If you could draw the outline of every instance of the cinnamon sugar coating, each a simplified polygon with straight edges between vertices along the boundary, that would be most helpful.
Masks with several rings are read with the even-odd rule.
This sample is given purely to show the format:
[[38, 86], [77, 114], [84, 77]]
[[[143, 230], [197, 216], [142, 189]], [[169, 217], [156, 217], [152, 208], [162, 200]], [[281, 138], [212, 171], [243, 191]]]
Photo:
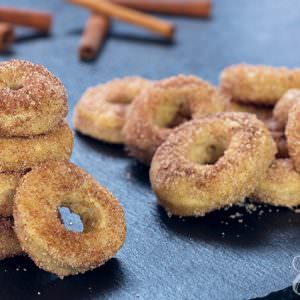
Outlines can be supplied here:
[[296, 102], [300, 102], [300, 89], [290, 89], [284, 94], [276, 104], [274, 108], [273, 113], [274, 118], [282, 129], [284, 129], [286, 125], [288, 118], [288, 114], [290, 109]]
[[62, 121], [67, 113], [67, 97], [66, 92], [60, 80], [52, 74], [44, 67], [27, 61], [17, 60], [6, 61], [0, 63], [0, 136], [27, 136], [42, 134], [48, 132]]
[[190, 119], [200, 118], [216, 112], [224, 111], [225, 107], [225, 96], [221, 94], [218, 90], [207, 82], [193, 76], [178, 75], [170, 78], [159, 81], [154, 84], [147, 90], [141, 93], [134, 101], [129, 111], [127, 121], [124, 127], [125, 143], [132, 155], [142, 162], [148, 164], [150, 163], [153, 155], [161, 143], [165, 141], [174, 128]]
[[295, 88], [300, 88], [300, 69], [290, 69], [282, 67], [280, 68], [261, 65], [253, 65], [241, 64], [239, 65], [235, 65], [225, 68], [221, 74], [220, 81], [221, 89], [227, 94], [231, 96], [233, 100], [246, 103], [252, 103], [270, 105], [274, 105], [283, 95], [288, 89]]
[[159, 203], [170, 213], [181, 216], [202, 216], [209, 212], [241, 201], [253, 192], [259, 182], [264, 176], [276, 153], [276, 147], [270, 133], [261, 121], [251, 114], [241, 113], [231, 113], [227, 112], [197, 120], [191, 121], [178, 127], [158, 149], [153, 158], [150, 171], [150, 178], [152, 187], [158, 198]]
[[0, 172], [23, 171], [31, 168], [48, 160], [53, 160], [68, 159], [70, 158], [73, 146], [73, 134], [69, 126], [64, 122], [54, 128], [54, 130], [46, 134], [30, 137], [15, 137], [11, 138], [7, 137], [0, 137]]
[[[49, 161], [26, 174], [22, 179], [16, 193], [14, 210], [15, 230], [22, 247], [38, 266], [61, 277], [85, 272], [101, 265], [114, 256], [124, 243], [126, 232], [124, 214], [121, 206], [114, 196], [99, 184], [87, 173], [70, 162], [58, 161]], [[80, 216], [84, 226], [84, 232], [75, 232], [66, 230], [59, 217], [58, 208], [62, 206], [67, 207], [72, 211]]]
[[22, 254], [22, 250], [18, 240], [13, 229], [13, 220], [10, 218], [0, 218], [0, 260]]
[[300, 138], [300, 102], [296, 102], [289, 110], [288, 117], [287, 126], [286, 124], [285, 133], [287, 138], [288, 150], [290, 156], [294, 164], [296, 171], [300, 172], [300, 142], [299, 144]]
[[294, 169], [293, 163], [291, 159], [279, 159], [274, 161], [268, 170], [265, 178], [261, 180], [256, 189], [253, 195], [254, 199], [260, 202], [266, 203], [277, 206], [283, 206], [291, 208], [300, 205], [300, 174]]
[[123, 127], [125, 123], [129, 107], [134, 98], [143, 90], [148, 88], [152, 82], [140, 77], [125, 77], [120, 79], [115, 79], [105, 84], [90, 88], [85, 92], [76, 106], [73, 120], [75, 128], [82, 133], [97, 139], [107, 142], [121, 144], [125, 141], [122, 132]]
[[0, 217], [7, 217], [12, 216], [13, 212], [13, 206], [14, 200], [13, 200], [16, 190], [17, 187], [21, 177], [24, 174], [21, 172], [7, 172], [3, 173], [0, 173]]

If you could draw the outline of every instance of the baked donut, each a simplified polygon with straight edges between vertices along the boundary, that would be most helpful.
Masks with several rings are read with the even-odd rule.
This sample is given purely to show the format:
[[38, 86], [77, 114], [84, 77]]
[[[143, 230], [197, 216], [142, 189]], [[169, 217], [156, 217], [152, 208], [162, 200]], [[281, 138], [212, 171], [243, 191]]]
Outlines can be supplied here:
[[14, 172], [27, 170], [35, 166], [48, 160], [58, 160], [69, 159], [73, 148], [73, 135], [71, 130], [67, 124], [63, 122], [64, 123], [58, 125], [54, 130], [44, 135], [29, 137], [16, 137], [12, 138], [6, 137], [0, 137], [0, 172], [7, 172], [14, 171]]
[[295, 103], [289, 110], [287, 124], [285, 130], [285, 134], [287, 139], [288, 151], [290, 156], [293, 161], [296, 171], [300, 172], [300, 142], [299, 144], [300, 138], [300, 103]]
[[22, 250], [18, 240], [14, 232], [13, 227], [13, 220], [10, 218], [0, 218], [0, 260], [22, 254]]
[[225, 107], [225, 97], [214, 87], [207, 82], [193, 76], [188, 76], [180, 75], [162, 80], [153, 84], [150, 88], [139, 95], [135, 100], [131, 106], [124, 129], [125, 143], [131, 154], [142, 162], [149, 164], [155, 151], [158, 147], [168, 136], [176, 126], [188, 120], [205, 116], [217, 112], [224, 111]]
[[138, 77], [126, 77], [121, 79], [116, 79], [105, 84], [90, 88], [85, 92], [76, 106], [73, 122], [75, 127], [79, 132], [100, 140], [107, 142], [121, 144], [124, 142], [122, 131], [122, 129], [125, 123], [129, 106], [135, 97], [143, 90], [147, 88], [151, 85], [151, 81]]
[[221, 79], [220, 77], [222, 91], [231, 96], [233, 100], [246, 103], [252, 103], [266, 105], [274, 105], [283, 95], [288, 89], [295, 88], [300, 88], [300, 69], [292, 69], [273, 67], [261, 65], [253, 65], [242, 64], [238, 65], [235, 65], [225, 68], [221, 74]]
[[300, 101], [300, 89], [290, 89], [284, 94], [276, 104], [273, 111], [273, 115], [275, 120], [276, 120], [279, 125], [281, 129], [284, 129], [286, 125], [288, 117], [288, 113], [290, 109], [295, 103]]
[[6, 173], [0, 173], [0, 217], [7, 217], [12, 216], [13, 212], [13, 198], [17, 187], [19, 182], [22, 175], [22, 173], [18, 172], [10, 172]]
[[274, 161], [268, 170], [265, 179], [261, 180], [255, 190], [253, 196], [257, 201], [277, 206], [283, 206], [291, 208], [300, 205], [300, 175], [294, 168], [293, 163], [291, 159], [279, 159]]
[[[53, 273], [61, 277], [82, 273], [100, 266], [116, 254], [124, 242], [126, 233], [126, 229], [123, 210], [115, 197], [99, 184], [86, 172], [71, 163], [62, 161], [49, 161], [24, 175], [16, 192], [14, 209], [15, 231], [23, 249], [40, 268]], [[60, 219], [58, 212], [58, 207], [67, 207], [73, 212], [79, 215], [84, 226], [83, 232], [75, 232], [67, 230]]]
[[194, 120], [182, 125], [173, 132], [166, 141], [159, 147], [154, 156], [151, 164], [150, 175], [151, 184], [159, 202], [169, 213], [180, 216], [202, 216], [209, 212], [241, 201], [254, 191], [259, 181], [262, 180], [276, 153], [276, 147], [269, 132], [262, 122], [257, 119], [253, 114], [241, 113], [231, 113], [227, 112], [197, 120]]
[[20, 136], [24, 137], [41, 134], [48, 132], [62, 121], [66, 115], [67, 111], [67, 99], [66, 92], [60, 80], [52, 74], [44, 67], [27, 61], [17, 60], [13, 60], [6, 62], [0, 62], [0, 136]]

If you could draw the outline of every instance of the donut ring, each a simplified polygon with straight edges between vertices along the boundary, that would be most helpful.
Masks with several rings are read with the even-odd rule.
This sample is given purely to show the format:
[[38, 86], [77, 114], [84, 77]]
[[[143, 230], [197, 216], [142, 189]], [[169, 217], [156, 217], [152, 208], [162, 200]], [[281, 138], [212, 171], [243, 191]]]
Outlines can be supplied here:
[[271, 165], [267, 172], [266, 178], [263, 180], [261, 180], [255, 191], [253, 195], [254, 199], [261, 202], [277, 206], [283, 206], [291, 208], [300, 205], [300, 175], [294, 168], [293, 163], [291, 159], [277, 159]]
[[300, 88], [300, 69], [296, 69], [278, 68], [260, 65], [252, 65], [240, 64], [225, 68], [221, 74], [221, 89], [232, 97], [233, 100], [246, 103], [253, 103], [267, 105], [274, 105], [283, 95], [288, 89], [295, 88]]
[[127, 121], [124, 127], [125, 143], [132, 155], [142, 162], [149, 164], [155, 151], [159, 146], [168, 136], [172, 132], [173, 128], [191, 118], [199, 118], [217, 112], [225, 110], [225, 98], [217, 89], [206, 82], [196, 77], [180, 75], [156, 82], [149, 89], [138, 96], [133, 103], [129, 111]]
[[[52, 161], [44, 164], [27, 173], [22, 179], [16, 193], [14, 210], [15, 230], [23, 250], [27, 253], [40, 268], [53, 273], [61, 277], [82, 273], [100, 266], [116, 254], [124, 242], [126, 233], [126, 229], [123, 211], [118, 201], [105, 189], [100, 185], [88, 174], [78, 167], [68, 162], [60, 161]], [[69, 208], [80, 216], [84, 225], [84, 232], [74, 232], [66, 230], [58, 215], [58, 209], [61, 205]]]
[[79, 132], [100, 140], [111, 143], [123, 144], [124, 140], [122, 129], [125, 123], [129, 106], [135, 97], [144, 89], [149, 88], [151, 81], [138, 77], [126, 77], [121, 79], [116, 79], [103, 85], [99, 85], [89, 89], [85, 92], [75, 108], [75, 113], [73, 121], [75, 127]]
[[16, 172], [12, 172], [10, 173], [0, 173], [0, 217], [8, 217], [12, 216], [13, 212], [13, 200], [15, 192], [21, 177], [24, 174]]
[[300, 138], [300, 103], [295, 103], [290, 109], [288, 115], [288, 119], [287, 124], [285, 129], [285, 133], [287, 138], [288, 151], [290, 156], [293, 161], [296, 171], [300, 172], [300, 142], [299, 144]]
[[254, 191], [258, 183], [262, 179], [275, 156], [276, 148], [271, 136], [265, 125], [252, 114], [240, 113], [220, 113], [213, 116], [189, 122], [179, 127], [159, 148], [153, 158], [150, 171], [150, 178], [151, 184], [160, 204], [171, 214], [182, 216], [202, 216], [211, 211], [239, 202]]
[[48, 160], [58, 160], [69, 159], [73, 148], [73, 135], [71, 130], [66, 123], [62, 123], [49, 133], [48, 134], [30, 137], [18, 137], [12, 138], [0, 137], [0, 172], [23, 171], [33, 167]]
[[0, 260], [22, 254], [22, 250], [18, 240], [14, 232], [13, 227], [13, 223], [12, 219], [8, 218], [0, 218]]
[[284, 94], [276, 104], [273, 111], [273, 115], [275, 120], [276, 120], [279, 125], [281, 129], [284, 129], [286, 125], [288, 118], [288, 113], [291, 107], [297, 102], [299, 102], [300, 98], [300, 89], [290, 89]]
[[6, 62], [0, 62], [0, 136], [31, 136], [45, 133], [49, 131], [60, 123], [67, 113], [67, 99], [66, 92], [60, 80], [53, 75], [44, 67], [27, 61], [17, 60], [13, 60]]

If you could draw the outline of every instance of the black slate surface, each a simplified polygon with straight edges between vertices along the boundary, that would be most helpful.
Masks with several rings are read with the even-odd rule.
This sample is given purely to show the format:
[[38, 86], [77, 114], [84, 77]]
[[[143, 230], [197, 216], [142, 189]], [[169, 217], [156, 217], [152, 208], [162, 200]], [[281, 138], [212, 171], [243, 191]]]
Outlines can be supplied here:
[[[0, 262], [0, 299], [200, 299], [246, 299], [266, 296], [272, 292], [282, 290], [263, 299], [295, 299], [295, 295], [290, 287], [297, 273], [292, 267], [293, 257], [300, 254], [300, 216], [287, 210], [277, 210], [271, 207], [261, 208], [250, 215], [243, 207], [214, 213], [202, 219], [189, 219], [169, 218], [163, 210], [157, 206], [154, 195], [150, 189], [147, 169], [126, 156], [122, 147], [111, 146], [77, 134], [72, 161], [85, 169], [116, 195], [125, 209], [128, 231], [126, 243], [117, 256], [102, 267], [85, 274], [61, 280], [39, 269], [27, 258], [15, 258]], [[1, 0], [2, 4], [51, 10], [55, 15], [55, 26], [53, 34], [49, 37], [37, 36], [29, 30], [18, 29], [18, 40], [11, 53], [0, 56], [1, 60], [16, 58], [26, 59], [43, 64], [62, 79], [69, 93], [70, 112], [69, 117], [70, 124], [74, 105], [86, 87], [123, 75], [140, 75], [156, 79], [179, 73], [196, 74], [217, 84], [220, 70], [230, 64], [242, 62], [294, 67], [300, 65], [299, 47], [300, 1], [215, 0], [214, 16], [209, 20], [169, 18], [178, 25], [177, 39], [173, 44], [164, 42], [158, 37], [142, 30], [118, 22], [113, 25], [112, 32], [98, 60], [93, 63], [80, 63], [77, 59], [77, 48], [81, 30], [87, 16], [86, 11], [67, 5], [61, 0], [44, 1], [32, 0]], [[237, 212], [244, 215], [236, 220], [229, 217]]]

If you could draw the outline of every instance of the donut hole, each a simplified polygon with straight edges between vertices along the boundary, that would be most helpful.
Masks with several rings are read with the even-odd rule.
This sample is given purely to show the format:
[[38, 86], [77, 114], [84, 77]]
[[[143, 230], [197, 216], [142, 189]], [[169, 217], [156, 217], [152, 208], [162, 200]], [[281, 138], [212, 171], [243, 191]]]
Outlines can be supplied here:
[[96, 213], [98, 209], [91, 207], [90, 203], [85, 202], [84, 199], [78, 199], [74, 197], [74, 198], [68, 200], [64, 202], [59, 206], [58, 210], [60, 217], [61, 222], [65, 227], [66, 230], [71, 230], [72, 231], [85, 233], [93, 231], [97, 226], [99, 221], [99, 217]]
[[80, 215], [72, 211], [69, 207], [63, 206], [62, 206], [58, 208], [59, 216], [61, 222], [64, 226], [67, 231], [79, 232], [83, 232], [84, 230], [84, 225], [81, 219]]
[[156, 112], [154, 116], [154, 123], [158, 126], [162, 128], [169, 128], [171, 129], [176, 127], [183, 123], [188, 121], [192, 119], [192, 112], [188, 103], [188, 102], [181, 98], [176, 101], [170, 101], [169, 99], [165, 99], [162, 104]]
[[219, 159], [223, 157], [228, 147], [229, 143], [226, 139], [220, 139], [216, 137], [210, 136], [208, 136], [203, 138], [197, 142], [192, 146], [190, 151], [188, 155], [190, 160], [195, 163], [203, 165], [213, 165], [219, 161]]

